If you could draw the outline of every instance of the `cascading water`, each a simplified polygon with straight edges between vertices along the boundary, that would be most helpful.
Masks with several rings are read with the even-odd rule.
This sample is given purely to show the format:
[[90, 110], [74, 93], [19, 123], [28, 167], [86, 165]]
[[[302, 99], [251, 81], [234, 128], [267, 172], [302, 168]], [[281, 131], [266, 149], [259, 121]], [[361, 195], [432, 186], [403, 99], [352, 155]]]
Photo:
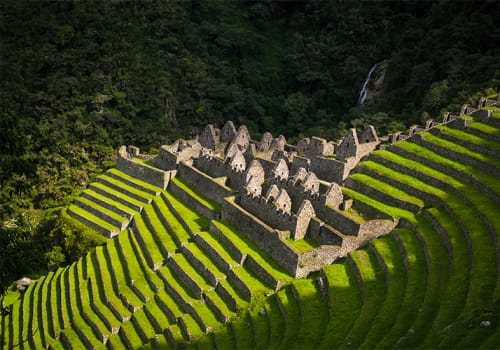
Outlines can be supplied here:
[[373, 73], [377, 68], [380, 65], [386, 62], [386, 60], [385, 60], [375, 64], [370, 70], [364, 82], [359, 96], [358, 103], [362, 107], [364, 103], [367, 96], [368, 91], [368, 87], [371, 77]]

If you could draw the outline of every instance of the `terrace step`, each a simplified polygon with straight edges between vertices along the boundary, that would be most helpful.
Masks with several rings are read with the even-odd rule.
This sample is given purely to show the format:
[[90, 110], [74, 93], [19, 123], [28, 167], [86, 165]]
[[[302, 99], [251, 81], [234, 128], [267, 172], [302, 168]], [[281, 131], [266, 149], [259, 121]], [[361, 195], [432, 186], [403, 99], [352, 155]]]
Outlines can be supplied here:
[[371, 326], [379, 312], [387, 294], [386, 278], [386, 274], [377, 260], [375, 254], [368, 250], [359, 250], [348, 253], [347, 259], [361, 288], [363, 302], [358, 317], [344, 339], [344, 343], [348, 344], [353, 347], [359, 347], [365, 338]]
[[215, 202], [192, 188], [189, 183], [182, 179], [177, 177], [173, 177], [169, 183], [168, 189], [179, 199], [193, 208], [202, 215], [207, 217], [211, 219], [215, 219], [219, 218], [221, 209], [221, 205]]
[[291, 287], [300, 308], [301, 320], [300, 324], [303, 325], [298, 333], [293, 345], [294, 349], [314, 348], [318, 348], [320, 342], [325, 330], [324, 326], [328, 321], [328, 310], [327, 299], [320, 291], [315, 280], [309, 279], [301, 279], [293, 282]]
[[124, 217], [111, 210], [108, 209], [84, 197], [78, 197], [74, 202], [77, 206], [93, 214], [103, 220], [107, 222], [113, 226], [119, 227], [120, 231], [124, 230], [128, 225], [132, 217], [131, 215]]
[[216, 291], [229, 307], [232, 311], [236, 312], [242, 309], [247, 305], [247, 301], [243, 297], [241, 293], [234, 287], [231, 284], [227, 279], [218, 282], [216, 289]]
[[276, 293], [278, 305], [285, 321], [285, 328], [283, 334], [282, 340], [279, 347], [281, 349], [289, 349], [293, 347], [296, 336], [300, 332], [302, 315], [298, 300], [292, 290], [292, 287], [286, 287]]
[[430, 130], [431, 133], [438, 137], [462, 146], [468, 149], [478, 153], [495, 157], [500, 153], [500, 143], [493, 141], [477, 136], [468, 133], [468, 129], [463, 130], [459, 130], [445, 126], [438, 126]]
[[[467, 124], [465, 131], [473, 135], [486, 139], [496, 142], [500, 142], [500, 128], [484, 123], [478, 121], [474, 121], [474, 122]], [[449, 125], [452, 127], [455, 125]]]
[[405, 295], [395, 321], [391, 328], [386, 331], [384, 337], [378, 341], [377, 348], [395, 348], [403, 338], [400, 336], [411, 332], [411, 322], [416, 318], [425, 296], [425, 291], [427, 280], [427, 275], [426, 258], [421, 245], [414, 231], [408, 228], [399, 228], [391, 234], [391, 238], [395, 241], [401, 253], [406, 272], [406, 279], [407, 279]]
[[203, 293], [210, 291], [214, 289], [214, 287], [207, 283], [203, 276], [191, 265], [188, 259], [182, 254], [174, 254], [169, 260], [168, 265], [185, 287], [191, 292], [192, 296], [197, 299], [201, 298]]
[[138, 212], [123, 204], [110, 198], [103, 195], [91, 189], [86, 189], [81, 195], [82, 197], [87, 199], [103, 207], [116, 213], [121, 217], [125, 217], [130, 220], [134, 215], [138, 213]]
[[[236, 349], [255, 349], [254, 333], [251, 322], [249, 318], [248, 313], [244, 313], [237, 318], [232, 321], [229, 325], [231, 328], [234, 338], [236, 342]], [[272, 348], [271, 346], [268, 348]]]
[[154, 196], [159, 195], [162, 190], [161, 188], [153, 185], [147, 182], [141, 180], [135, 177], [133, 177], [115, 168], [110, 169], [105, 173], [109, 176], [130, 186], [134, 187], [139, 190], [150, 194]]
[[217, 286], [218, 282], [226, 278], [224, 271], [218, 267], [208, 255], [195, 243], [190, 242], [186, 244], [182, 247], [182, 252], [191, 265], [195, 267], [198, 272], [202, 275], [207, 282], [213, 286]]
[[359, 285], [352, 271], [347, 262], [324, 266], [320, 272], [320, 277], [323, 282], [325, 293], [328, 293], [328, 301], [329, 321], [318, 348], [323, 349], [340, 348], [344, 343], [344, 339], [359, 315], [362, 304], [362, 297]]
[[256, 349], [265, 349], [269, 348], [269, 344], [271, 339], [271, 335], [269, 315], [268, 315], [264, 306], [260, 305], [259, 307], [250, 308], [248, 312], [250, 317], [250, 322], [251, 322], [254, 335], [254, 341]]
[[[149, 220], [149, 218], [145, 212], [153, 209], [149, 206], [143, 210], [142, 214], [135, 217], [132, 223], [133, 228], [130, 229], [138, 243], [149, 268], [156, 270], [165, 264], [167, 259], [170, 257], [170, 253], [166, 249], [160, 237], [157, 235], [156, 230], [151, 230], [154, 226], [145, 222], [144, 219]], [[162, 228], [158, 228], [159, 231]]]
[[416, 213], [420, 211], [424, 206], [424, 202], [420, 199], [389, 184], [387, 184], [366, 174], [357, 173], [350, 176], [345, 182], [345, 186], [346, 186], [366, 195], [372, 197], [377, 200], [402, 209]]
[[102, 175], [97, 178], [97, 182], [128, 196], [146, 204], [150, 204], [152, 200], [153, 195], [147, 192], [138, 189], [125, 183], [121, 182], [110, 176], [106, 175]]
[[85, 224], [106, 235], [110, 238], [119, 234], [120, 230], [120, 227], [114, 226], [107, 222], [96, 216], [92, 213], [77, 206], [72, 204], [68, 207], [67, 211], [68, 215], [81, 222]]
[[226, 323], [233, 314], [233, 311], [229, 307], [225, 301], [219, 296], [215, 290], [203, 294], [203, 298], [206, 304], [215, 316], [219, 322]]
[[[183, 243], [188, 241], [191, 237], [189, 233], [182, 225], [177, 218], [172, 212], [169, 207], [164, 200], [164, 196], [158, 196], [153, 202], [153, 207], [157, 216], [162, 224], [162, 226], [171, 238], [177, 248], [170, 253], [174, 252], [176, 250], [181, 248]], [[168, 245], [173, 248], [172, 244]]]
[[454, 161], [440, 155], [425, 147], [416, 144], [408, 143], [401, 143], [396, 146], [390, 148], [390, 154], [385, 151], [377, 152], [377, 155], [383, 155], [384, 158], [391, 157], [391, 161], [399, 162], [400, 159], [405, 158], [421, 164], [433, 169], [439, 172], [453, 177], [458, 180], [469, 183], [473, 185], [482, 192], [495, 200], [500, 200], [500, 185], [495, 174], [490, 174], [473, 166]]
[[374, 320], [360, 347], [363, 348], [374, 348], [380, 340], [380, 335], [383, 334], [395, 324], [398, 313], [400, 312], [402, 303], [405, 295], [407, 282], [405, 273], [406, 272], [402, 256], [397, 243], [392, 237], [387, 236], [370, 242], [369, 248], [375, 255], [379, 264], [385, 272], [386, 280], [386, 297], [377, 314]]
[[131, 209], [138, 212], [141, 212], [143, 207], [147, 204], [143, 201], [138, 200], [121, 192], [102, 183], [98, 182], [90, 183], [88, 190], [93, 191], [101, 195], [114, 201], [118, 202]]
[[410, 139], [413, 142], [419, 144], [432, 150], [437, 153], [462, 163], [468, 164], [476, 167], [492, 175], [500, 173], [500, 161], [496, 159], [474, 151], [450, 141], [440, 138], [428, 132], [423, 132], [415, 135], [419, 137]]
[[153, 234], [161, 252], [164, 258], [167, 259], [178, 249], [177, 243], [178, 244], [172, 235], [166, 228], [157, 213], [155, 209], [154, 205], [150, 206], [146, 206], [142, 213], [141, 217], [135, 222], [138, 227], [137, 227], [140, 231], [145, 230], [149, 230]]

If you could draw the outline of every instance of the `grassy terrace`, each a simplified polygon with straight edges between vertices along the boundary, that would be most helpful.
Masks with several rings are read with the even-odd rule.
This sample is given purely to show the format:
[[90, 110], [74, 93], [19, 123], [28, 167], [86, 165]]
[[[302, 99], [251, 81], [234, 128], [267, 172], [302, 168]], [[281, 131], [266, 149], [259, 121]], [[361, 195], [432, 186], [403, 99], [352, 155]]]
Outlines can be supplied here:
[[193, 198], [206, 207], [212, 210], [219, 212], [221, 211], [221, 204], [217, 203], [216, 201], [212, 200], [198, 191], [192, 188], [190, 184], [184, 179], [177, 177], [175, 177], [170, 180], [173, 182], [184, 191]]
[[282, 341], [280, 345], [280, 349], [289, 349], [293, 347], [295, 338], [300, 331], [301, 325], [301, 312], [299, 304], [294, 295], [290, 287], [287, 287], [277, 292], [278, 303], [281, 304], [281, 308], [285, 316], [285, 328], [283, 333], [283, 337]]
[[395, 324], [397, 315], [400, 311], [403, 300], [406, 290], [406, 273], [402, 256], [397, 243], [392, 237], [384, 237], [373, 241], [371, 247], [382, 260], [385, 267], [387, 278], [387, 289], [385, 301], [383, 302], [370, 330], [366, 336], [361, 346], [363, 348], [374, 348], [382, 336]]
[[118, 179], [121, 179], [121, 181], [143, 189], [144, 190], [149, 190], [149, 191], [157, 193], [162, 191], [162, 189], [147, 182], [141, 180], [137, 178], [131, 176], [115, 168], [111, 169], [110, 168], [107, 172], [110, 176], [114, 176]]
[[427, 270], [425, 254], [415, 232], [407, 228], [401, 228], [394, 232], [394, 239], [403, 253], [403, 257], [408, 267], [406, 273], [407, 280], [405, 293], [400, 310], [397, 315], [396, 320], [392, 326], [386, 330], [385, 334], [379, 342], [377, 347], [381, 349], [393, 348], [398, 342], [402, 334], [405, 334], [411, 327], [412, 322], [416, 317], [424, 299], [427, 282]]
[[305, 324], [309, 327], [301, 327], [300, 331], [294, 344], [295, 349], [313, 348], [313, 349], [317, 348], [325, 330], [324, 326], [328, 321], [328, 310], [327, 299], [321, 295], [314, 280], [308, 279], [295, 280], [291, 288], [295, 288], [298, 298], [299, 305], [301, 310], [301, 324]]
[[255, 260], [268, 272], [277, 280], [291, 280], [290, 276], [284, 272], [282, 268], [277, 265], [266, 253], [262, 251], [250, 240], [240, 233], [237, 228], [234, 227], [227, 222], [222, 220], [212, 220], [212, 222], [220, 231], [223, 234], [244, 254], [250, 254], [254, 260]]
[[454, 138], [468, 142], [479, 146], [486, 147], [490, 149], [495, 151], [500, 152], [500, 143], [470, 134], [461, 130], [456, 129], [445, 126], [439, 126], [435, 129], [446, 135], [452, 136]]
[[345, 337], [358, 317], [362, 303], [362, 298], [359, 286], [349, 265], [345, 262], [326, 266], [322, 269], [328, 283], [329, 289], [329, 321], [322, 338], [321, 343], [319, 348], [324, 349], [339, 348], [344, 342]]
[[344, 340], [349, 343], [354, 347], [360, 346], [385, 299], [386, 293], [385, 274], [376, 259], [374, 254], [367, 250], [362, 250], [349, 253], [349, 256], [355, 269], [360, 278], [363, 285], [363, 302], [358, 317]]
[[[172, 253], [176, 251], [178, 247], [174, 239], [165, 227], [161, 221], [158, 215], [152, 206], [148, 206], [143, 209], [142, 216], [138, 216], [134, 218], [136, 224], [141, 235], [143, 231], [150, 231], [146, 224], [145, 219], [151, 223], [153, 229], [151, 233], [155, 236], [155, 240], [157, 243], [160, 242], [159, 248], [164, 258], [167, 258], [169, 253]], [[154, 200], [162, 200], [159, 197]]]
[[178, 248], [180, 248], [181, 244], [186, 242], [191, 239], [191, 235], [184, 227], [168, 206], [165, 201], [165, 197], [161, 196], [156, 198], [155, 199], [155, 203], [159, 209], [157, 213], [159, 217], [161, 216], [167, 224], [165, 228], [168, 232], [170, 236], [174, 238], [177, 243]]
[[111, 210], [106, 208], [91, 200], [87, 198], [83, 197], [80, 197], [74, 202], [78, 205], [83, 204], [83, 206], [87, 206], [96, 211], [100, 213], [105, 217], [118, 222], [125, 222], [129, 220], [128, 218], [121, 215]]
[[[397, 148], [393, 151], [396, 151], [398, 147], [400, 149], [436, 163], [438, 163], [454, 169], [469, 175], [479, 182], [488, 187], [500, 195], [500, 184], [497, 177], [483, 171], [475, 167], [457, 162], [442, 156], [422, 146], [408, 142], [401, 142], [393, 146]], [[393, 157], [390, 160], [398, 161], [402, 159], [408, 159], [403, 157], [398, 158], [392, 155], [392, 152], [377, 151], [373, 154]], [[391, 152], [391, 155], [387, 154]]]
[[[137, 214], [134, 218], [134, 222], [137, 229], [132, 231], [141, 248], [143, 254], [146, 258], [146, 260], [153, 264], [162, 264], [168, 257], [168, 253], [169, 249], [175, 248], [175, 243], [167, 239], [171, 237], [161, 230], [163, 226], [154, 212], [153, 207], [149, 206], [147, 208], [147, 214], [145, 209], [142, 215], [147, 216], [152, 221], [151, 223], [155, 231], [151, 231], [147, 226], [142, 216]], [[158, 230], [162, 233], [161, 238], [156, 234], [156, 230]], [[153, 266], [149, 265], [152, 269]]]
[[[233, 334], [236, 342], [236, 349], [251, 349], [255, 348], [255, 342], [253, 332], [252, 324], [249, 319], [249, 316], [246, 312], [233, 320], [229, 325], [232, 329]], [[205, 345], [200, 341], [199, 345], [202, 346]], [[206, 347], [202, 347], [203, 349]]]
[[485, 154], [473, 151], [465, 147], [444, 139], [437, 136], [429, 132], [421, 132], [420, 134], [424, 140], [441, 147], [452, 150], [482, 162], [490, 164], [500, 169], [500, 160], [495, 157], [489, 156]]
[[95, 192], [99, 191], [104, 197], [117, 201], [121, 200], [123, 204], [132, 209], [137, 210], [145, 205], [144, 200], [139, 200], [115, 189], [107, 186], [107, 185], [99, 182], [95, 182], [90, 185], [89, 189]]
[[68, 207], [68, 212], [76, 214], [77, 215], [75, 216], [82, 217], [98, 226], [103, 230], [107, 232], [115, 231], [118, 230], [118, 227], [113, 225], [91, 213], [88, 211], [73, 204]]
[[420, 207], [424, 207], [424, 201], [419, 198], [409, 194], [385, 182], [376, 179], [364, 174], [356, 173], [358, 174], [352, 174], [350, 178], [372, 188], [379, 190], [390, 196], [406, 202], [411, 203]]
[[138, 213], [137, 211], [109, 197], [107, 197], [91, 189], [88, 189], [84, 191], [86, 197], [90, 200], [97, 203], [103, 205], [100, 203], [106, 203], [113, 207], [109, 210], [112, 210], [122, 215], [130, 216]]
[[118, 180], [113, 177], [104, 174], [97, 178], [98, 182], [104, 185], [112, 188], [116, 190], [121, 193], [125, 194], [134, 198], [142, 202], [148, 203], [148, 202], [152, 197], [153, 195], [149, 193], [136, 188]]

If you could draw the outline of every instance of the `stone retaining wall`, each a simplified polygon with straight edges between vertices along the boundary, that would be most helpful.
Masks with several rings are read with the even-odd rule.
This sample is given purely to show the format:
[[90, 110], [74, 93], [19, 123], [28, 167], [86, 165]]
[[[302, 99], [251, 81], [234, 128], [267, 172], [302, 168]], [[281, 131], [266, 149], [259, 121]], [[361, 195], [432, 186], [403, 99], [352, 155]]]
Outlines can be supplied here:
[[130, 176], [135, 177], [141, 180], [154, 185], [163, 189], [165, 189], [167, 186], [171, 176], [170, 172], [161, 170], [142, 163], [139, 163], [125, 157], [119, 156], [116, 162], [117, 168]]
[[285, 269], [292, 276], [296, 275], [298, 264], [298, 254], [280, 240], [279, 234], [270, 227], [246, 211], [234, 202], [234, 198], [228, 197], [223, 204], [222, 218], [233, 225], [241, 228], [241, 232], [254, 242], [267, 253]]
[[193, 197], [176, 183], [175, 181], [170, 181], [168, 189], [179, 199], [186, 204], [191, 207], [204, 216], [210, 219], [216, 219], [221, 215], [214, 210], [207, 207], [195, 198]]

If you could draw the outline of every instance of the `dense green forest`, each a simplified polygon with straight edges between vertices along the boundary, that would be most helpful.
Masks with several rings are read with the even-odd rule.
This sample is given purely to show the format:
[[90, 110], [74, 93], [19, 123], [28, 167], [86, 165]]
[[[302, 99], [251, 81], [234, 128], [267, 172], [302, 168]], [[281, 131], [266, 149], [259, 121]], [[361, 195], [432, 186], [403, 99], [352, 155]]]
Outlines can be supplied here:
[[[367, 2], [335, 1], [155, 1], [151, 0], [119, 1], [28, 1], [2, 0], [0, 4], [0, 222], [0, 290], [23, 274], [42, 273], [48, 269], [72, 261], [103, 239], [71, 222], [58, 209], [70, 202], [95, 176], [113, 165], [114, 155], [119, 144], [132, 144], [151, 152], [162, 144], [195, 134], [208, 122], [220, 124], [226, 119], [247, 125], [255, 137], [268, 130], [294, 141], [300, 137], [315, 135], [337, 140], [347, 128], [368, 123], [376, 125], [381, 134], [404, 128], [439, 114], [443, 110], [457, 110], [460, 104], [500, 88], [500, 1], [463, 2], [449, 1], [371, 1]], [[362, 107], [357, 106], [359, 92], [370, 67], [383, 60], [389, 60], [382, 92]]]

